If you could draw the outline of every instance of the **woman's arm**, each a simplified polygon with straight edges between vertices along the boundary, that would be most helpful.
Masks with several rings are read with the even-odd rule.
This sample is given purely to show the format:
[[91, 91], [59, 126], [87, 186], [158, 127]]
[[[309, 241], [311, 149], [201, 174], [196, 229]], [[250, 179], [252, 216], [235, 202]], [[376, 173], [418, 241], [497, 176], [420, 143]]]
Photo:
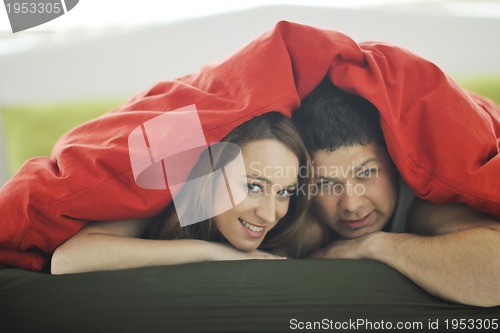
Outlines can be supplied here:
[[51, 274], [63, 274], [95, 271], [127, 269], [149, 266], [170, 265], [193, 262], [223, 260], [268, 259], [283, 259], [281, 257], [260, 251], [242, 252], [228, 245], [197, 240], [186, 239], [178, 240], [155, 240], [138, 238], [147, 230], [151, 221], [145, 220], [127, 220], [129, 221], [106, 222], [96, 222], [88, 224], [80, 231], [57, 248], [52, 256], [51, 269]]

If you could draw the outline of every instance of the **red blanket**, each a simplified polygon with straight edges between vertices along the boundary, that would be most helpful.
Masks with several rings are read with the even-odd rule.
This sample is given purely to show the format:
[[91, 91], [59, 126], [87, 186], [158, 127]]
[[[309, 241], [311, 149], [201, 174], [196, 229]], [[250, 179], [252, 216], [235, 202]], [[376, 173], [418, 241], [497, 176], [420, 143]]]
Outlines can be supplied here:
[[28, 161], [12, 179], [2, 187], [0, 194], [0, 264], [37, 270], [45, 268], [51, 252], [91, 220], [104, 221], [151, 216], [160, 212], [171, 200], [170, 190], [144, 190], [135, 184], [129, 156], [127, 139], [132, 131], [146, 121], [169, 111], [193, 104], [197, 107], [207, 142], [217, 142], [236, 126], [256, 115], [275, 110], [288, 115], [326, 74], [339, 87], [367, 98], [381, 111], [381, 122], [390, 153], [404, 178], [419, 196], [434, 202], [464, 202], [472, 207], [500, 218], [500, 160], [499, 155], [500, 109], [486, 100], [465, 92], [433, 64], [401, 48], [380, 43], [357, 43], [340, 33], [281, 21], [273, 30], [263, 35], [219, 65], [203, 67], [199, 73], [171, 81], [161, 82], [116, 110], [70, 131], [57, 142], [50, 158], [39, 158]]

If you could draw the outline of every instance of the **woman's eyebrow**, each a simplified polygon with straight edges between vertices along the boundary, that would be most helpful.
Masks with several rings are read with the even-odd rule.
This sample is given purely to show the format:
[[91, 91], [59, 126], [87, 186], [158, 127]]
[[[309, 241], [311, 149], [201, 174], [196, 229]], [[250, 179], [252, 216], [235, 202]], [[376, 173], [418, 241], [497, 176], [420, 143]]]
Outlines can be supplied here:
[[[272, 182], [268, 179], [263, 177], [248, 175], [245, 177], [252, 179], [259, 180], [266, 183], [267, 184], [272, 185]], [[295, 179], [294, 183], [290, 184], [285, 186], [285, 188], [290, 188], [299, 186], [298, 185], [298, 179]]]
[[246, 177], [252, 179], [259, 180], [266, 183], [267, 184], [271, 184], [271, 181], [269, 179], [262, 177], [250, 175], [246, 175]]

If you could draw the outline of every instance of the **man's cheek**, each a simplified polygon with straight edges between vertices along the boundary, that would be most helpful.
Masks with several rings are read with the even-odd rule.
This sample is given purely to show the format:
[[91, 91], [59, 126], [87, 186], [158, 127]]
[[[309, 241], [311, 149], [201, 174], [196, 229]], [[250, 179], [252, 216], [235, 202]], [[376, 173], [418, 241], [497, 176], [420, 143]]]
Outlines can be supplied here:
[[332, 217], [335, 213], [335, 207], [332, 202], [325, 197], [320, 195], [316, 196], [311, 199], [311, 205], [313, 209], [313, 213], [314, 213], [324, 221], [327, 220], [331, 219]]

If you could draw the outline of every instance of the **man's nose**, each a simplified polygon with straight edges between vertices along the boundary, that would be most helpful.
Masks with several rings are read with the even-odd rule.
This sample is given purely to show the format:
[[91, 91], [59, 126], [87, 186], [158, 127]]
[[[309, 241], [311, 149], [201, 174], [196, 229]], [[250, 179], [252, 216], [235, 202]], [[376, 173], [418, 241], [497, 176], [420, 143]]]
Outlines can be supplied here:
[[353, 184], [347, 184], [347, 185], [342, 195], [339, 203], [341, 208], [345, 211], [352, 212], [356, 212], [362, 207], [364, 199], [362, 195], [356, 191], [354, 190], [354, 186], [351, 185]]

